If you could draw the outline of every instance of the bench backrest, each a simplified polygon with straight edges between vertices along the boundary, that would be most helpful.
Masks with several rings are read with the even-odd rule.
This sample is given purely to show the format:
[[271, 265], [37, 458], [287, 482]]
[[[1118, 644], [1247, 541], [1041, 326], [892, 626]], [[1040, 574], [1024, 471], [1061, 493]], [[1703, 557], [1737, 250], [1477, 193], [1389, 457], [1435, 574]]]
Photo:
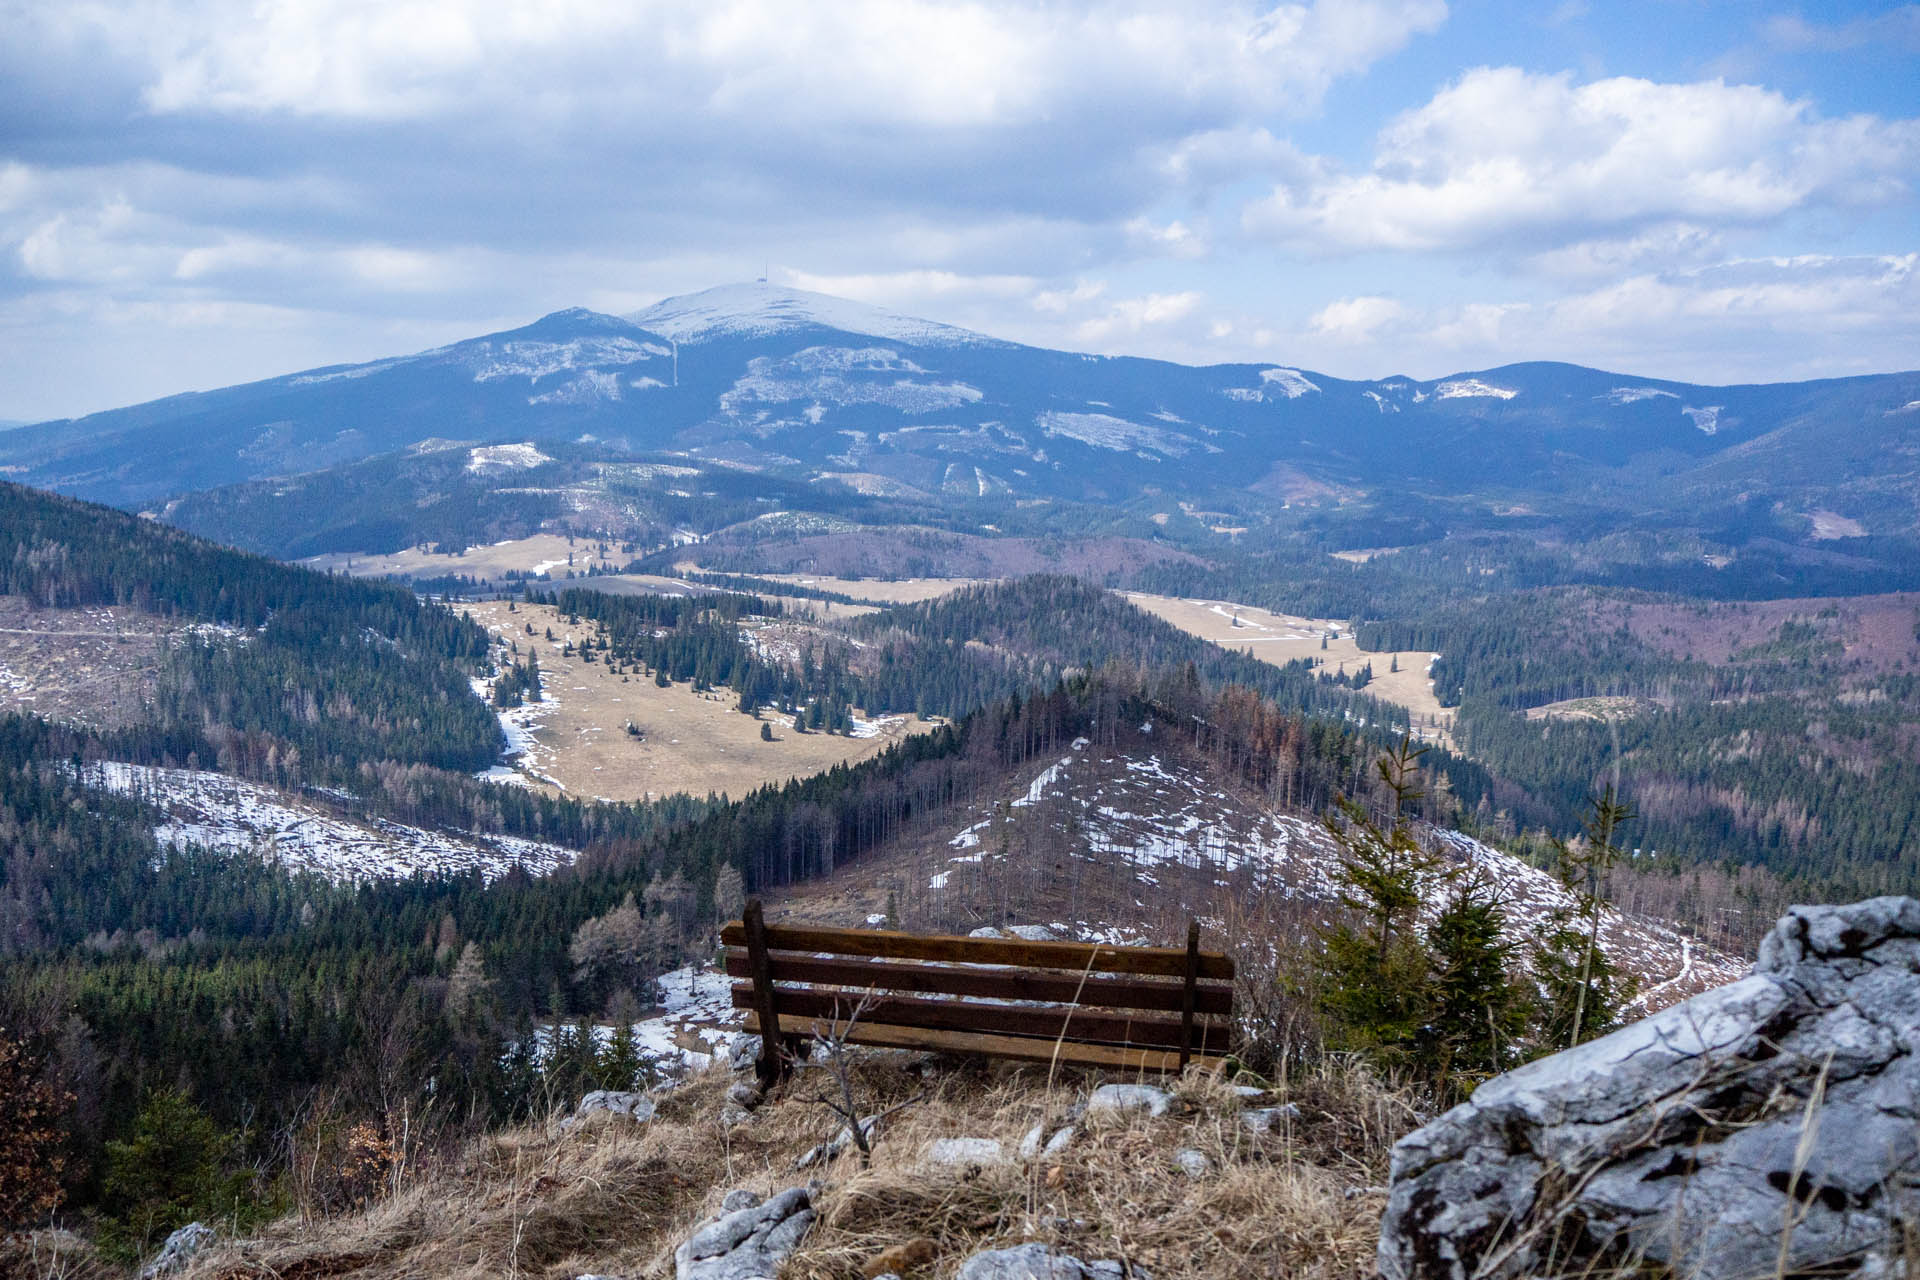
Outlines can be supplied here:
[[1130, 1070], [1176, 1071], [1195, 1061], [1212, 1066], [1227, 1049], [1232, 1022], [1234, 965], [1227, 955], [1199, 951], [1197, 924], [1190, 925], [1187, 948], [1139, 947], [765, 924], [757, 900], [722, 932], [735, 1007], [749, 1011], [748, 1029], [763, 1034], [762, 1078], [772, 1081], [785, 1069], [777, 1049], [782, 1038], [843, 1030], [847, 1043], [974, 1053], [1035, 1061]]

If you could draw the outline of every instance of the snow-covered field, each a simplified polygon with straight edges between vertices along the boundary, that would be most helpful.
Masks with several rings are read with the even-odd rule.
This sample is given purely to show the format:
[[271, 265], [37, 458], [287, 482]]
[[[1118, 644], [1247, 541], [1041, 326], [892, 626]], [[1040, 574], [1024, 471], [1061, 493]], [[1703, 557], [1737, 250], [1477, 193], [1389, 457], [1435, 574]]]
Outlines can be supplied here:
[[372, 817], [348, 818], [331, 808], [254, 783], [217, 773], [103, 762], [85, 766], [84, 778], [91, 785], [152, 804], [164, 815], [153, 831], [162, 845], [197, 847], [269, 858], [292, 870], [312, 872], [341, 882], [478, 871], [489, 881], [516, 867], [541, 875], [574, 860], [574, 850], [509, 836], [426, 830]]

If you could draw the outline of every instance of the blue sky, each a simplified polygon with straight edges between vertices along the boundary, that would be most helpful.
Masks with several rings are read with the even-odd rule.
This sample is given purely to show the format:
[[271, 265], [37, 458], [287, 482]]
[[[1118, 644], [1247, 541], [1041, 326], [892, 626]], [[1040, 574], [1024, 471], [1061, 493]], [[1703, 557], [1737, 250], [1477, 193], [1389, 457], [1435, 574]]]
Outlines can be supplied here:
[[1793, 379], [1920, 367], [1920, 5], [1392, 0], [1265, 5], [709, 0], [0, 0], [0, 419], [62, 416], [309, 367], [421, 349], [579, 304], [613, 312], [757, 274], [1036, 344], [1195, 361], [1271, 360], [1353, 377], [1442, 373], [1550, 358], [1703, 382]]

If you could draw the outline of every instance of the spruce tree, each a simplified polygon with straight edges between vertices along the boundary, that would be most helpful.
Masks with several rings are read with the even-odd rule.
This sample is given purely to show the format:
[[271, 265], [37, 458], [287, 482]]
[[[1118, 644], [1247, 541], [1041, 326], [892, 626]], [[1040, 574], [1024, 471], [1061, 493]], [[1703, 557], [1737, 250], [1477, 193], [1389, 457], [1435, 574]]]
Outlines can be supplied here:
[[1518, 1060], [1535, 1012], [1536, 1000], [1530, 988], [1513, 974], [1514, 945], [1506, 938], [1507, 919], [1494, 885], [1476, 873], [1459, 882], [1427, 931], [1429, 954], [1429, 1033], [1422, 1042], [1424, 1065], [1444, 1093], [1460, 1098], [1482, 1081], [1506, 1070]]
[[1428, 1013], [1428, 957], [1417, 927], [1424, 883], [1443, 873], [1442, 861], [1419, 846], [1411, 827], [1411, 808], [1418, 799], [1417, 760], [1426, 751], [1405, 740], [1375, 763], [1380, 778], [1393, 797], [1389, 826], [1383, 829], [1359, 802], [1343, 795], [1337, 800], [1338, 812], [1325, 820], [1326, 828], [1341, 848], [1337, 877], [1343, 918], [1319, 931], [1322, 948], [1320, 1003], [1345, 1047], [1370, 1051], [1393, 1063], [1411, 1060]]

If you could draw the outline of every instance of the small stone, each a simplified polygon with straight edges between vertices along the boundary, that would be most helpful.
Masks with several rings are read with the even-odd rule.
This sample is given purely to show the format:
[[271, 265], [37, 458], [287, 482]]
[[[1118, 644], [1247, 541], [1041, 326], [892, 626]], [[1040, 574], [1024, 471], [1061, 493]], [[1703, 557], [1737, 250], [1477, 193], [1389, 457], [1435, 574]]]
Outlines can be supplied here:
[[1180, 1148], [1174, 1155], [1174, 1164], [1190, 1178], [1199, 1179], [1210, 1175], [1214, 1170], [1213, 1160], [1204, 1153], [1194, 1148]]
[[1048, 1141], [1043, 1150], [1043, 1155], [1056, 1155], [1064, 1151], [1077, 1138], [1078, 1130], [1074, 1125], [1068, 1125], [1056, 1132]]
[[1297, 1105], [1289, 1103], [1278, 1107], [1247, 1110], [1241, 1113], [1242, 1123], [1250, 1132], [1267, 1133], [1279, 1128], [1284, 1128], [1285, 1122], [1297, 1120], [1301, 1114]]
[[1007, 1157], [1003, 1144], [993, 1139], [973, 1137], [937, 1139], [929, 1145], [926, 1158], [930, 1163], [953, 1165], [973, 1164], [990, 1165], [1006, 1163]]
[[1166, 1091], [1152, 1086], [1136, 1084], [1107, 1084], [1098, 1087], [1091, 1096], [1087, 1108], [1089, 1113], [1122, 1113], [1144, 1111], [1154, 1117], [1164, 1116], [1170, 1108], [1173, 1096]]
[[749, 1111], [756, 1109], [763, 1100], [763, 1093], [756, 1081], [739, 1081], [731, 1085], [727, 1093], [728, 1099], [742, 1109]]

